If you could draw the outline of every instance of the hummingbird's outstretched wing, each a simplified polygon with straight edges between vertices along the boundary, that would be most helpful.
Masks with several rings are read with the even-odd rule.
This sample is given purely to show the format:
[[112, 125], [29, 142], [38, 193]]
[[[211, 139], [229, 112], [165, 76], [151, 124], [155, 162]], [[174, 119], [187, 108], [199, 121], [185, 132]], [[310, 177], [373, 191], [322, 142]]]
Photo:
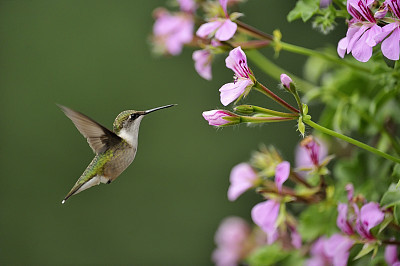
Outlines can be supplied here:
[[122, 139], [117, 135], [113, 132], [109, 130], [90, 118], [83, 114], [61, 105], [58, 105], [68, 118], [70, 118], [76, 127], [79, 131], [87, 140], [89, 144], [93, 151], [97, 154], [104, 152], [108, 148], [114, 145], [119, 143]]

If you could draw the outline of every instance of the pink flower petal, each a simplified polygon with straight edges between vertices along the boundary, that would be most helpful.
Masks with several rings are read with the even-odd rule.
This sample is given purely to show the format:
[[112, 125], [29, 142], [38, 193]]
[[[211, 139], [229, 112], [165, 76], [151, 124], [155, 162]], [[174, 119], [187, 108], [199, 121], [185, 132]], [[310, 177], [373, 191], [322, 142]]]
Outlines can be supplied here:
[[208, 121], [210, 126], [211, 125], [216, 126], [221, 126], [230, 123], [230, 122], [224, 119], [224, 117], [228, 117], [233, 115], [234, 114], [223, 110], [212, 110], [210, 111], [206, 111], [202, 113], [204, 119]]
[[251, 212], [251, 215], [254, 222], [256, 224], [267, 234], [268, 240], [268, 244], [271, 244], [277, 239], [278, 235], [276, 222], [279, 214], [280, 203], [273, 200], [267, 200], [269, 201], [261, 202], [254, 206]]
[[345, 236], [338, 234], [333, 234], [329, 239], [325, 241], [324, 246], [324, 252], [332, 261], [333, 259], [333, 265], [336, 266], [343, 266], [347, 265], [347, 261], [349, 256], [349, 251], [352, 246], [353, 246], [354, 242], [355, 241], [351, 239], [346, 236]]
[[202, 38], [207, 38], [213, 34], [223, 23], [223, 22], [219, 20], [215, 20], [201, 25], [198, 30], [197, 29], [196, 35]]
[[230, 176], [230, 185], [228, 191], [228, 198], [231, 202], [235, 200], [242, 194], [247, 190], [252, 187], [253, 187], [255, 182], [258, 178], [256, 174], [249, 164], [245, 163], [243, 163], [236, 165], [232, 170]]
[[229, 19], [226, 19], [216, 32], [215, 34], [215, 38], [221, 41], [226, 41], [232, 38], [235, 33], [237, 29], [237, 24], [233, 22]]
[[367, 62], [371, 57], [373, 48], [366, 43], [366, 38], [367, 40], [368, 36], [367, 34], [363, 34], [360, 39], [355, 43], [353, 48], [351, 52], [354, 58], [359, 61], [362, 62]]
[[284, 161], [282, 162], [276, 166], [275, 175], [275, 182], [277, 186], [279, 192], [281, 192], [283, 183], [288, 179], [290, 172], [290, 163], [286, 161]]
[[223, 9], [226, 16], [228, 15], [227, 10], [227, 6], [228, 0], [219, 0], [220, 4]]
[[399, 46], [400, 38], [400, 30], [397, 26], [396, 30], [395, 28], [392, 33], [382, 42], [381, 47], [382, 52], [385, 57], [391, 60], [399, 60], [399, 56], [400, 50]]
[[374, 25], [366, 32], [367, 36], [366, 42], [369, 46], [373, 47], [376, 46], [377, 42], [376, 41], [375, 36], [379, 35], [382, 31], [382, 29], [381, 27], [377, 25]]
[[336, 223], [337, 225], [342, 231], [343, 232], [348, 235], [352, 235], [354, 232], [347, 218], [348, 210], [348, 205], [343, 203], [339, 203], [338, 206], [338, 214]]
[[245, 54], [241, 48], [240, 46], [239, 46], [230, 51], [229, 55], [228, 56], [225, 61], [226, 65], [226, 67], [230, 69], [236, 73], [234, 74], [238, 77], [248, 78], [249, 74], [250, 74], [247, 63], [247, 59]]
[[385, 249], [384, 255], [386, 263], [391, 266], [395, 264], [397, 262], [399, 262], [398, 257], [397, 250], [397, 246], [395, 245], [387, 245]]
[[342, 58], [344, 58], [344, 56], [346, 52], [348, 44], [348, 39], [349, 38], [345, 37], [343, 38], [339, 41], [337, 49], [338, 55]]
[[291, 78], [287, 75], [285, 74], [281, 74], [280, 77], [281, 82], [283, 85], [285, 87], [289, 89], [290, 89], [290, 83], [292, 83], [293, 82]]
[[195, 62], [195, 68], [198, 74], [202, 77], [207, 80], [211, 80], [212, 78], [211, 67], [212, 57], [211, 53], [207, 50], [198, 50], [194, 52], [193, 53], [192, 57]]
[[374, 202], [370, 202], [361, 207], [360, 212], [360, 217], [359, 217], [363, 226], [368, 231], [382, 222], [384, 218], [384, 213], [380, 210], [379, 205], [379, 204]]
[[226, 106], [235, 100], [242, 94], [245, 92], [245, 89], [253, 84], [251, 80], [245, 79], [240, 79], [237, 81], [232, 83], [228, 83], [224, 85], [219, 89], [220, 93], [220, 97], [221, 103], [225, 106]]
[[349, 28], [348, 32], [347, 32], [346, 36], [348, 39], [347, 53], [349, 53], [353, 50], [354, 46], [359, 40], [366, 30], [368, 30], [368, 27], [364, 25], [360, 27], [353, 27]]

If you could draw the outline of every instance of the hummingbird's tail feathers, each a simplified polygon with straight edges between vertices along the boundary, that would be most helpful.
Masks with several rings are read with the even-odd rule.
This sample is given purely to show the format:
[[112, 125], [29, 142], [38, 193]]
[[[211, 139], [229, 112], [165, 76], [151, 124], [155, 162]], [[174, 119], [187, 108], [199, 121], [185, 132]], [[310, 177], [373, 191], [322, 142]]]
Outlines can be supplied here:
[[62, 202], [63, 205], [67, 199], [68, 200], [71, 196], [72, 196], [77, 194], [95, 185], [99, 185], [100, 183], [100, 182], [105, 178], [97, 175], [95, 176], [92, 177], [92, 178], [85, 182], [80, 182], [80, 180], [78, 180], [78, 181], [71, 190], [66, 196]]

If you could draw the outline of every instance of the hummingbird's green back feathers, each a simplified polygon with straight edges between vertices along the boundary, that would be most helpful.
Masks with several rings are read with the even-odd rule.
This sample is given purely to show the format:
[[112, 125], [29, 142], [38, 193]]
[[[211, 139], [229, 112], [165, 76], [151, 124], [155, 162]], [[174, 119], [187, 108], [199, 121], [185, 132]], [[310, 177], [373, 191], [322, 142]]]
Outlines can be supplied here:
[[68, 118], [70, 118], [76, 127], [80, 132], [87, 140], [89, 144], [92, 149], [96, 154], [104, 152], [109, 147], [118, 143], [122, 140], [119, 136], [85, 115], [81, 113], [64, 106], [58, 105]]

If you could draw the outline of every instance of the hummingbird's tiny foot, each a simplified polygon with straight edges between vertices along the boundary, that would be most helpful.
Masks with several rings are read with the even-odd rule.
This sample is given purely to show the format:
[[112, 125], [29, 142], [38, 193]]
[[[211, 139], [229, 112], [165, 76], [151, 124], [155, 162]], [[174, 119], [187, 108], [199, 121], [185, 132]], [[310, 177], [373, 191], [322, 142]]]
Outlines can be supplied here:
[[63, 205], [65, 202], [65, 200], [63, 200], [62, 203]]

